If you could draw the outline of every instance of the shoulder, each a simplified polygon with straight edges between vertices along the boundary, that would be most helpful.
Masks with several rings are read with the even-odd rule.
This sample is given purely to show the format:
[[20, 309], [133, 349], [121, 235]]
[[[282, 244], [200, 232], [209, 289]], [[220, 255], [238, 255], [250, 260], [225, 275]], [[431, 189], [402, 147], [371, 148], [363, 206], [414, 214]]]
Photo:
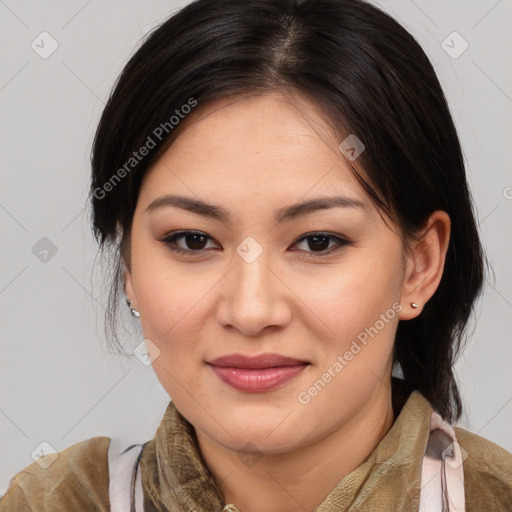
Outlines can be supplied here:
[[467, 512], [485, 510], [510, 512], [512, 508], [512, 454], [498, 445], [468, 430], [458, 427], [454, 427], [459, 445], [463, 451], [464, 483], [466, 498]]
[[72, 510], [81, 510], [109, 512], [110, 508], [108, 491], [109, 487], [108, 466], [108, 449], [110, 437], [100, 436], [77, 443], [55, 454], [48, 454], [34, 462], [18, 473], [11, 480], [8, 489], [0, 499], [0, 512], [7, 512], [15, 511], [20, 512], [66, 512]]

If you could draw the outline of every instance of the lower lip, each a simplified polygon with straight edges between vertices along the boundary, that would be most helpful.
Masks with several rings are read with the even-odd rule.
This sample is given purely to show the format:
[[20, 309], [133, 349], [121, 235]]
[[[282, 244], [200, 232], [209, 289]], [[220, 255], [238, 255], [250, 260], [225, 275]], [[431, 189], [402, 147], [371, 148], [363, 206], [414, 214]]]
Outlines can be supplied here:
[[272, 390], [287, 382], [295, 377], [306, 368], [307, 364], [299, 364], [295, 365], [258, 369], [246, 369], [230, 367], [221, 367], [209, 365], [221, 381], [240, 391], [253, 392], [258, 392]]

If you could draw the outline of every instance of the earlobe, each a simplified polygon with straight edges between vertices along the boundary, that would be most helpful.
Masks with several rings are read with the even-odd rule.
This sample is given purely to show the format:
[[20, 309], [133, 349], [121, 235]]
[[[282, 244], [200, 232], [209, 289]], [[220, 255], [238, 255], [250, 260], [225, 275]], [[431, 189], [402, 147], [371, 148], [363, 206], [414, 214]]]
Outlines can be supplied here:
[[399, 316], [400, 320], [409, 320], [420, 315], [423, 307], [434, 294], [442, 278], [446, 256], [449, 244], [451, 222], [447, 213], [440, 210], [431, 214], [417, 240], [413, 242], [412, 247], [406, 258], [407, 262], [405, 276], [402, 291], [401, 302], [404, 306]]

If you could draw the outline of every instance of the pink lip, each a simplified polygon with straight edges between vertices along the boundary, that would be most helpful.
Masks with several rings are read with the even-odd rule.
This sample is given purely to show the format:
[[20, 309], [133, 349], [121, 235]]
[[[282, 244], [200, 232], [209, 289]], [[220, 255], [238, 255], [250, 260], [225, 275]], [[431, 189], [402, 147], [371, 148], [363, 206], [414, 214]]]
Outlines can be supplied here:
[[214, 359], [208, 363], [220, 380], [234, 388], [241, 391], [252, 392], [258, 392], [272, 390], [283, 384], [293, 378], [306, 368], [309, 363], [305, 361], [275, 354], [264, 354], [257, 356], [247, 356], [240, 354], [233, 354]]

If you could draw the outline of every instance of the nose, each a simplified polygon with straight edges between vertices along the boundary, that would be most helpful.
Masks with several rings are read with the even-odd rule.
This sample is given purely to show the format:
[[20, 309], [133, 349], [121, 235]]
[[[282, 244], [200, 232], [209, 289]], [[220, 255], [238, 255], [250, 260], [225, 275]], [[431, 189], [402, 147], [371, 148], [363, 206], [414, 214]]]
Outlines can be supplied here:
[[217, 311], [217, 318], [220, 325], [236, 329], [244, 335], [254, 337], [275, 329], [283, 328], [291, 321], [292, 315], [289, 300], [292, 294], [284, 281], [278, 266], [273, 263], [264, 250], [254, 261], [247, 260], [238, 254], [234, 255], [232, 268], [224, 278], [221, 288], [221, 299]]

